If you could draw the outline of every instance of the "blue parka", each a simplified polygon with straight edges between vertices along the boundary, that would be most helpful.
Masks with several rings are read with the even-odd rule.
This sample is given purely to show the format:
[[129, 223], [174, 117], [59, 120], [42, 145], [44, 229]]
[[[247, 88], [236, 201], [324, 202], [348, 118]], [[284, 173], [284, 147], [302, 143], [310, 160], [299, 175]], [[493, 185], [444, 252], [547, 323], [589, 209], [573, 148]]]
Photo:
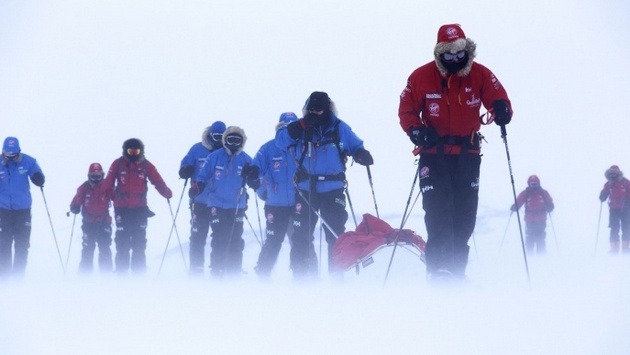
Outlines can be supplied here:
[[17, 210], [30, 209], [32, 204], [32, 197], [30, 191], [29, 179], [36, 173], [43, 173], [36, 160], [32, 157], [26, 154], [20, 153], [14, 160], [2, 159], [2, 163], [0, 166], [0, 208], [12, 210]]
[[[352, 130], [348, 125], [337, 117], [334, 112], [330, 112], [331, 119], [329, 124], [311, 129], [302, 133], [302, 137], [296, 140], [290, 137], [286, 127], [279, 129], [276, 134], [276, 145], [280, 148], [286, 150], [293, 145], [296, 145], [296, 158], [298, 162], [304, 157], [301, 166], [309, 175], [327, 177], [337, 176], [345, 172], [345, 155], [353, 156], [358, 150], [363, 148], [363, 142]], [[334, 180], [317, 181], [315, 192], [320, 193], [327, 192], [338, 189], [343, 189], [345, 184], [344, 179]], [[310, 182], [306, 180], [299, 183], [300, 190], [308, 191]], [[312, 139], [305, 139], [305, 134], [312, 130]], [[336, 147], [339, 142], [339, 149]]]
[[257, 191], [258, 195], [264, 200], [266, 204], [273, 206], [291, 206], [295, 205], [295, 187], [293, 183], [293, 177], [296, 170], [296, 164], [295, 147], [293, 146], [285, 150], [278, 147], [274, 138], [261, 146], [254, 158], [253, 165], [259, 167], [260, 175], [262, 179], [260, 188]]
[[[204, 130], [204, 134], [202, 136], [202, 141], [195, 144], [191, 147], [186, 155], [182, 160], [180, 165], [180, 169], [185, 166], [194, 166], [194, 171], [191, 180], [191, 184], [197, 182], [197, 176], [201, 168], [204, 164], [209, 154], [214, 151], [212, 144], [208, 140], [208, 135], [210, 132], [210, 126]], [[208, 198], [207, 188], [193, 199], [190, 200], [190, 203], [206, 203]]]
[[[226, 148], [221, 148], [209, 154], [203, 166], [200, 170], [196, 178], [196, 182], [202, 182], [206, 184], [205, 188], [207, 195], [207, 206], [225, 209], [231, 209], [236, 208], [243, 209], [247, 206], [246, 201], [246, 192], [241, 190], [243, 183], [243, 179], [241, 175], [242, 168], [247, 164], [252, 164], [252, 159], [249, 155], [242, 151], [242, 147], [236, 152], [232, 153]], [[237, 127], [229, 127], [224, 134], [224, 138], [234, 132], [240, 133], [243, 138], [243, 147], [246, 141], [243, 130]]]

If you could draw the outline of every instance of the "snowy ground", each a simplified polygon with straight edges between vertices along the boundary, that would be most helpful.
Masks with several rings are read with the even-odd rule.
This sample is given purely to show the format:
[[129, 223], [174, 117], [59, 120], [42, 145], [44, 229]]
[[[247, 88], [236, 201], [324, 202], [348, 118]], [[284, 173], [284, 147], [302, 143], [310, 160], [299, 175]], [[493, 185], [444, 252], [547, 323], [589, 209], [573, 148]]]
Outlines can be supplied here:
[[[33, 231], [27, 275], [21, 283], [0, 284], [0, 355], [66, 354], [627, 354], [630, 347], [627, 332], [630, 327], [630, 256], [607, 256], [607, 208], [597, 200], [605, 169], [616, 163], [630, 176], [627, 147], [627, 82], [622, 60], [630, 56], [627, 44], [629, 3], [625, 0], [593, 1], [474, 1], [424, 2], [412, 0], [196, 1], [141, 0], [41, 1], [0, 1], [0, 138], [18, 136], [24, 152], [37, 158], [46, 175], [45, 206], [40, 190], [33, 189]], [[422, 263], [414, 256], [398, 248], [387, 283], [382, 287], [392, 249], [383, 249], [358, 277], [350, 271], [342, 284], [329, 281], [324, 270], [318, 284], [293, 285], [287, 267], [286, 243], [271, 283], [260, 283], [252, 273], [260, 246], [247, 228], [244, 268], [250, 273], [238, 283], [188, 279], [175, 233], [171, 238], [160, 277], [156, 278], [172, 224], [168, 204], [151, 188], [148, 196], [151, 209], [158, 215], [148, 222], [147, 277], [124, 280], [103, 277], [79, 278], [76, 274], [80, 251], [79, 223], [72, 230], [72, 217], [66, 217], [69, 202], [93, 161], [108, 166], [119, 154], [123, 140], [139, 136], [147, 146], [146, 152], [175, 194], [170, 206], [175, 213], [184, 184], [177, 176], [179, 162], [207, 125], [218, 119], [243, 127], [250, 137], [244, 150], [251, 155], [271, 137], [280, 112], [298, 111], [312, 90], [328, 91], [342, 117], [364, 141], [376, 161], [371, 170], [381, 217], [397, 229], [407, 201], [415, 168], [410, 142], [397, 124], [398, 97], [410, 72], [431, 59], [438, 26], [457, 21], [477, 43], [478, 61], [492, 69], [509, 92], [516, 113], [507, 130], [516, 191], [523, 189], [528, 176], [536, 173], [554, 198], [553, 227], [548, 225], [548, 256], [528, 258], [529, 282], [524, 263], [516, 220], [508, 214], [513, 197], [505, 149], [496, 126], [485, 127], [478, 222], [471, 244], [470, 285], [450, 290], [427, 287]], [[364, 168], [354, 165], [347, 172], [356, 217], [375, 210]], [[184, 202], [176, 223], [187, 260], [188, 212]], [[406, 227], [426, 236], [419, 200]], [[250, 222], [259, 230], [254, 207], [250, 207]], [[69, 258], [66, 277], [59, 261]]]

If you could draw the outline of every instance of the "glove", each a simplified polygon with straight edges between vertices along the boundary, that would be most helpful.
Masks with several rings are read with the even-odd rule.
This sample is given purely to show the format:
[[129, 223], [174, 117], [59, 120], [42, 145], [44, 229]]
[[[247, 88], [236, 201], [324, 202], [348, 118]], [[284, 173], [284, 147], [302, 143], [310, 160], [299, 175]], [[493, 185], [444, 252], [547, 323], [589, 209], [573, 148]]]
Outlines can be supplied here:
[[172, 190], [171, 189], [167, 187], [165, 193], [164, 191], [163, 197], [164, 197], [168, 200], [170, 200], [173, 196]]
[[190, 188], [188, 194], [191, 199], [193, 199], [200, 194], [204, 189], [206, 185], [206, 184], [202, 182], [198, 182], [196, 183], [192, 183]]
[[256, 190], [261, 187], [261, 182], [259, 178], [251, 178], [247, 180], [247, 185], [254, 190]]
[[494, 122], [500, 126], [504, 126], [508, 124], [511, 120], [512, 114], [508, 105], [506, 101], [502, 99], [493, 101], [492, 107], [493, 105]]
[[517, 210], [516, 206], [517, 205], [513, 204], [512, 205], [510, 208], [510, 209], [512, 212], [516, 212]]
[[259, 169], [258, 167], [254, 165], [253, 165], [248, 164], [244, 165], [241, 171], [241, 177], [249, 180], [258, 179], [259, 175]]
[[547, 205], [546, 207], [546, 211], [550, 213], [551, 212], [554, 210], [554, 206], [552, 205]]
[[410, 130], [409, 135], [410, 139], [416, 146], [420, 146], [426, 149], [432, 148], [438, 143], [439, 136], [435, 128], [431, 127], [421, 128], [423, 127], [415, 127]]
[[354, 156], [354, 160], [359, 164], [365, 166], [373, 165], [374, 162], [372, 157], [369, 151], [365, 150], [367, 149], [360, 148], [355, 152]]
[[80, 213], [81, 207], [80, 205], [71, 205], [70, 207], [70, 211], [74, 214], [76, 214]]
[[44, 175], [40, 172], [37, 172], [32, 175], [31, 180], [33, 184], [39, 187], [43, 187], [45, 180], [45, 179]]
[[301, 120], [297, 120], [292, 122], [287, 125], [287, 130], [290, 137], [295, 140], [299, 139], [301, 135], [304, 130]]
[[605, 202], [607, 199], [607, 195], [605, 194], [600, 194], [599, 198], [601, 202]]
[[195, 167], [191, 165], [187, 165], [180, 168], [179, 173], [180, 178], [185, 179], [191, 178], [194, 172], [195, 168]]

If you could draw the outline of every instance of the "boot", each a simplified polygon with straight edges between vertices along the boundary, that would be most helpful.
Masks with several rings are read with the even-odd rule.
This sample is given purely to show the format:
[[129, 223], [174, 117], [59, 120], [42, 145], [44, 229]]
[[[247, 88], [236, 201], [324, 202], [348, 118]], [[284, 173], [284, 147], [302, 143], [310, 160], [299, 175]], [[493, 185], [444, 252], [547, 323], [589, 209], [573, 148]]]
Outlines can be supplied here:
[[630, 241], [622, 241], [622, 252], [625, 253], [630, 253]]
[[614, 242], [610, 242], [610, 249], [609, 253], [614, 254], [619, 252], [620, 248], [620, 242], [616, 241]]

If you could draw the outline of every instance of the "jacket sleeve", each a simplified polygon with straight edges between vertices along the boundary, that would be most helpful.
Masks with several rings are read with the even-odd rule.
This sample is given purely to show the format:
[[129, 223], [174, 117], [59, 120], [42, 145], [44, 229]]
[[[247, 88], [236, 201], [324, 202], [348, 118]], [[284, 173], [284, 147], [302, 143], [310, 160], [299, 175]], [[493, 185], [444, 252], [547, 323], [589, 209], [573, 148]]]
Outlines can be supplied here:
[[609, 195], [609, 184], [607, 183], [605, 183], [603, 188], [600, 193], [599, 197], [600, 201], [604, 202], [608, 197]]
[[544, 194], [544, 198], [546, 210], [549, 212], [551, 212], [555, 207], [553, 200], [550, 194], [545, 189]]
[[492, 112], [493, 102], [497, 100], [503, 100], [507, 102], [509, 108], [511, 113], [513, 113], [511, 102], [508, 97], [507, 93], [505, 89], [496, 76], [489, 69], [482, 65], [482, 83], [483, 87], [481, 100], [482, 100], [484, 107]]
[[166, 184], [154, 165], [147, 160], [146, 162], [147, 166], [147, 172], [149, 181], [153, 184], [157, 191], [165, 198], [170, 199], [173, 195], [171, 190]]
[[516, 203], [517, 210], [520, 209], [523, 204], [524, 204], [526, 196], [526, 192], [524, 191], [523, 191], [517, 196]]
[[414, 84], [415, 71], [408, 79], [406, 87], [403, 90], [400, 96], [399, 110], [398, 113], [400, 125], [404, 132], [409, 135], [409, 131], [414, 127], [424, 126], [422, 123], [420, 116], [423, 109], [424, 103], [422, 99], [418, 99], [419, 97], [423, 98], [424, 96], [417, 92], [418, 88]]
[[77, 191], [70, 204], [71, 208], [73, 206], [82, 206], [83, 204], [83, 196], [85, 196], [85, 183], [82, 183], [77, 189]]
[[352, 130], [349, 125], [344, 122], [339, 122], [339, 130], [340, 140], [344, 146], [344, 150], [348, 151], [352, 156], [359, 149], [364, 149], [363, 142]]

